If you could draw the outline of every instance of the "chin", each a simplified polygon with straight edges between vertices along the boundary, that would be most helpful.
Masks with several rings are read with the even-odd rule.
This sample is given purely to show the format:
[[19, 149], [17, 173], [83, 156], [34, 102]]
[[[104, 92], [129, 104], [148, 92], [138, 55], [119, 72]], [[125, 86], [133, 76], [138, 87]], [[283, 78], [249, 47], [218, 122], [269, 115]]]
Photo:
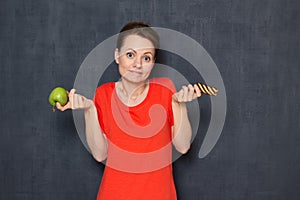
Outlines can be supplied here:
[[123, 77], [122, 78], [129, 82], [134, 83], [138, 84], [136, 83], [142, 83], [148, 80], [146, 79], [149, 77], [125, 77], [127, 76]]

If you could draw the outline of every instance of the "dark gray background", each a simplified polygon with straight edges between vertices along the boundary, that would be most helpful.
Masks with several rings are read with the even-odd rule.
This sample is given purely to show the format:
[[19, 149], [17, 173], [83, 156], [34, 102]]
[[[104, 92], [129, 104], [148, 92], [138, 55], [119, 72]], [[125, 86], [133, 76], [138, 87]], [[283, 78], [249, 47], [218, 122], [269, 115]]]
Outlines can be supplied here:
[[[213, 58], [223, 78], [227, 94], [228, 111], [224, 128], [219, 141], [211, 153], [205, 159], [199, 159], [198, 154], [210, 117], [209, 98], [204, 96], [198, 101], [202, 106], [200, 128], [189, 153], [176, 161], [173, 166], [179, 200], [263, 200], [298, 200], [300, 195], [300, 163], [299, 106], [298, 77], [300, 73], [299, 44], [300, 3], [296, 0], [206, 0], [183, 1], [81, 0], [1, 0], [0, 5], [0, 71], [0, 93], [1, 97], [0, 106], [0, 199], [60, 200], [71, 199], [90, 200], [95, 199], [102, 175], [103, 165], [95, 162], [80, 140], [74, 126], [72, 112], [52, 112], [51, 107], [48, 103], [48, 94], [57, 84], [70, 89], [74, 82], [76, 73], [87, 54], [98, 44], [110, 36], [117, 33], [126, 22], [134, 20], [147, 22], [154, 26], [168, 28], [184, 33], [199, 42]], [[165, 58], [163, 63], [179, 69], [190, 82], [201, 80], [200, 74], [195, 74], [185, 61], [179, 58]], [[107, 80], [114, 76], [115, 68], [110, 68]]]

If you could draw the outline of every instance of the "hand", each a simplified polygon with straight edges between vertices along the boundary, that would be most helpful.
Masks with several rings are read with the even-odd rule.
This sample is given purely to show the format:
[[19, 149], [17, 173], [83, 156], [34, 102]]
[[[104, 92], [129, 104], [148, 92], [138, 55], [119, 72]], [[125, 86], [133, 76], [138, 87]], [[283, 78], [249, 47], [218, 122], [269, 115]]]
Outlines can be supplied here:
[[197, 84], [193, 84], [195, 85], [193, 87], [190, 83], [188, 86], [182, 86], [182, 89], [173, 95], [173, 101], [180, 103], [183, 102], [189, 102], [195, 99], [200, 97], [201, 96], [201, 92]]
[[92, 106], [93, 102], [92, 100], [88, 99], [85, 97], [81, 95], [77, 94], [75, 94], [76, 90], [75, 89], [71, 89], [71, 91], [66, 93], [68, 93], [68, 98], [69, 100], [65, 106], [61, 106], [59, 102], [56, 102], [56, 106], [58, 110], [64, 111], [68, 109], [74, 109], [72, 110], [79, 109], [87, 109]]

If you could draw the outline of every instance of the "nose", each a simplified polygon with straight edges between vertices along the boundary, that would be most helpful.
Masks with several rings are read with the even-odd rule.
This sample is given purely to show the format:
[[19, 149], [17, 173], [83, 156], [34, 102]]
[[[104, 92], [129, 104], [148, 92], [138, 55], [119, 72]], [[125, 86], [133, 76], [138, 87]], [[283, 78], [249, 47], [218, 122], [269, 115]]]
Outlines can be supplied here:
[[135, 62], [135, 67], [137, 68], [141, 68], [142, 66], [142, 57], [136, 57]]

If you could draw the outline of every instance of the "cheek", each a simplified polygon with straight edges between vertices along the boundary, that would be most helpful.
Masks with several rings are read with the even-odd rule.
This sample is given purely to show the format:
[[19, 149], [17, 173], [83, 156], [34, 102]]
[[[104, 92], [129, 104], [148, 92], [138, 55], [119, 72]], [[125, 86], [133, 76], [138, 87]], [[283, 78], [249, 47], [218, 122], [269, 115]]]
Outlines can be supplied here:
[[120, 73], [122, 72], [123, 74], [125, 72], [130, 68], [131, 64], [128, 60], [123, 59], [119, 59], [119, 64], [118, 65]]
[[119, 60], [119, 65], [123, 67], [127, 67], [129, 64], [128, 60], [126, 59], [124, 59], [123, 55]]
[[123, 65], [119, 64], [118, 68], [119, 70], [120, 75], [124, 75], [125, 74], [127, 70], [126, 69]]
[[146, 64], [148, 65], [144, 66], [144, 73], [149, 74], [150, 74], [154, 66], [154, 64]]

